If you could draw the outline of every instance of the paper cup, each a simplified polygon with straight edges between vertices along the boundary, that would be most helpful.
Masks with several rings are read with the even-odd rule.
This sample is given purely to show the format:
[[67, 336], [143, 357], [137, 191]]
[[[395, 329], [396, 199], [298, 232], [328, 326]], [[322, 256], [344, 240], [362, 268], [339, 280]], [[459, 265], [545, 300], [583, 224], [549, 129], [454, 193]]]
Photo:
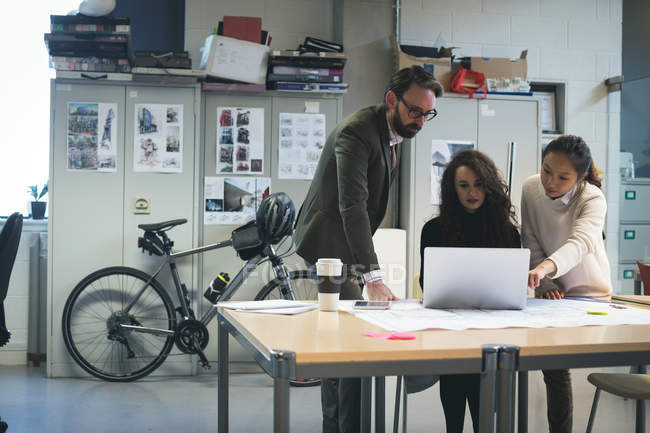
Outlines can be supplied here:
[[325, 311], [337, 311], [342, 279], [343, 264], [339, 258], [322, 258], [317, 261], [316, 266], [318, 281], [318, 291], [320, 310]]

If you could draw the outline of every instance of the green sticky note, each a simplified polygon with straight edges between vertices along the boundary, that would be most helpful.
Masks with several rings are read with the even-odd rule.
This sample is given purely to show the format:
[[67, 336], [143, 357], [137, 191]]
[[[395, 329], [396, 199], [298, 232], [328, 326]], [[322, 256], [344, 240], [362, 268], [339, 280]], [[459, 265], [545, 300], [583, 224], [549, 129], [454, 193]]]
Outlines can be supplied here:
[[635, 200], [636, 196], [636, 191], [625, 191], [625, 199], [628, 200]]
[[635, 239], [635, 232], [634, 230], [624, 231], [624, 239], [628, 240]]
[[634, 271], [632, 270], [625, 270], [623, 273], [623, 278], [626, 279], [634, 279]]

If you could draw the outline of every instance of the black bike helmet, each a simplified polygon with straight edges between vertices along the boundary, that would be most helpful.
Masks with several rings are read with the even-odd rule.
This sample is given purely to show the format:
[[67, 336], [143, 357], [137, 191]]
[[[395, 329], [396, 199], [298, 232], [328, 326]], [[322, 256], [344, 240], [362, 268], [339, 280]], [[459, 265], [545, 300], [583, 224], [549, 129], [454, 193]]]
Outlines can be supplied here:
[[284, 237], [291, 233], [293, 224], [295, 217], [295, 208], [293, 203], [287, 194], [281, 192], [272, 194], [263, 199], [258, 209], [256, 216], [256, 221], [260, 238], [263, 242], [271, 244], [277, 243]]

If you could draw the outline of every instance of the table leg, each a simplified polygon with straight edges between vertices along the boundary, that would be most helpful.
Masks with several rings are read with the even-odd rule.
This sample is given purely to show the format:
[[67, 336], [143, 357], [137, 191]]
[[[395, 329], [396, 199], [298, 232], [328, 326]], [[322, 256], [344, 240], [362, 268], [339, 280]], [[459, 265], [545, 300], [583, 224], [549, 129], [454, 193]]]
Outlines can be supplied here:
[[229, 390], [229, 350], [228, 346], [229, 342], [229, 334], [220, 317], [219, 316], [218, 321], [218, 373], [217, 377], [218, 381], [218, 430], [219, 433], [227, 433], [229, 429], [229, 410], [228, 406]]
[[290, 391], [288, 378], [274, 378], [274, 431], [276, 433], [281, 433], [289, 432], [290, 418]]
[[272, 364], [274, 383], [274, 433], [288, 433], [290, 429], [290, 393], [289, 378], [294, 376], [292, 374], [292, 369], [295, 363], [295, 353], [288, 351], [274, 351], [271, 353], [273, 365]]
[[479, 423], [479, 431], [482, 433], [494, 433], [495, 408], [496, 404], [495, 396], [496, 390], [496, 377], [497, 373], [498, 357], [500, 346], [496, 345], [484, 345], [482, 348], [482, 369], [480, 383], [480, 400]]
[[385, 433], [385, 377], [376, 376], [375, 379], [375, 433]]
[[528, 409], [528, 371], [519, 371], [518, 376], [518, 426], [517, 433], [527, 433]]
[[371, 408], [372, 386], [372, 377], [361, 377], [361, 403], [360, 426], [361, 433], [371, 433]]
[[496, 393], [497, 395], [497, 433], [514, 433], [514, 420], [515, 378], [515, 374], [518, 363], [518, 357], [519, 347], [508, 345], [504, 345], [499, 352], [499, 360], [498, 381]]
[[[645, 400], [636, 400], [636, 433], [645, 433], [646, 416], [645, 413]], [[638, 368], [638, 374], [646, 374], [646, 365], [640, 365], [636, 368]]]

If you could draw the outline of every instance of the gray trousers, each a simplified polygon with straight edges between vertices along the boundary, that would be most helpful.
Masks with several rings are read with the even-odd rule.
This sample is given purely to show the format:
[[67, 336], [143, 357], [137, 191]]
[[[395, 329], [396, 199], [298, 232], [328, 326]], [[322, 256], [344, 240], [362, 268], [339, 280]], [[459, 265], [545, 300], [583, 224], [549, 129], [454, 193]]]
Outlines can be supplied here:
[[[323, 433], [358, 433], [360, 429], [361, 385], [360, 378], [323, 378], [321, 381], [321, 399], [323, 420], [322, 425], [322, 429]], [[348, 277], [342, 285], [340, 299], [348, 300], [351, 299], [362, 299], [362, 289], [355, 277]]]
[[573, 410], [571, 381], [570, 372], [567, 368], [560, 370], [542, 370], [547, 390], [547, 415], [550, 433], [572, 433], [572, 418]]

